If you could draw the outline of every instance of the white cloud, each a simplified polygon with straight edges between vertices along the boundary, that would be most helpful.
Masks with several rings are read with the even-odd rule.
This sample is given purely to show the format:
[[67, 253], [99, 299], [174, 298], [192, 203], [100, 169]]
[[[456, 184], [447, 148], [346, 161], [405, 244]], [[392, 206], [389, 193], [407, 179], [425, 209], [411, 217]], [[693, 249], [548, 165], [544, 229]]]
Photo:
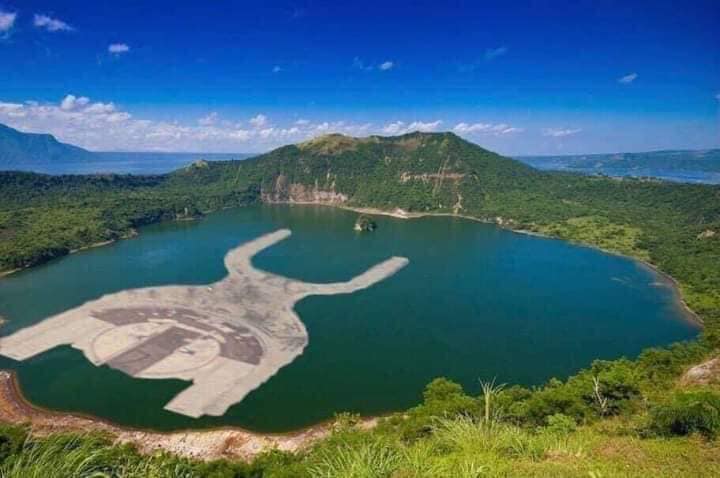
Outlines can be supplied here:
[[6, 116], [10, 118], [21, 118], [25, 117], [24, 105], [22, 104], [14, 103], [0, 102], [0, 116]]
[[219, 116], [217, 112], [212, 112], [207, 115], [203, 117], [198, 120], [198, 124], [202, 126], [210, 126], [216, 123], [217, 123], [218, 118]]
[[0, 10], [0, 33], [5, 33], [10, 31], [13, 26], [15, 22], [17, 17], [17, 13], [11, 12], [13, 13]]
[[370, 64], [365, 63], [362, 59], [358, 57], [353, 58], [352, 66], [353, 68], [364, 71], [372, 71], [374, 70], [387, 71], [395, 67], [395, 62], [388, 60], [376, 65]]
[[[322, 134], [337, 133], [353, 136], [367, 136], [371, 134], [396, 135], [417, 131], [430, 132], [441, 130], [442, 120], [426, 121], [398, 121], [382, 124], [296, 119], [289, 120], [284, 124], [278, 124], [262, 113], [232, 121], [222, 118], [215, 112], [210, 112], [204, 117], [192, 119], [188, 123], [135, 117], [120, 106], [110, 101], [97, 101], [81, 95], [69, 94], [54, 103], [33, 101], [17, 102], [3, 102], [0, 97], [0, 122], [23, 131], [52, 134], [62, 141], [99, 151], [193, 151], [216, 152], [260, 152], [287, 144], [300, 142]], [[502, 137], [521, 130], [503, 123], [494, 124], [460, 122], [452, 129], [459, 133]]]
[[282, 68], [278, 65], [277, 65], [273, 67], [272, 70], [273, 73], [278, 73], [282, 71]]
[[438, 129], [442, 122], [441, 120], [435, 120], [437, 121], [429, 122], [415, 121], [410, 123], [406, 123], [402, 121], [398, 121], [390, 123], [384, 126], [381, 131], [386, 134], [391, 135], [399, 135], [417, 131], [424, 132], [432, 132]]
[[204, 151], [245, 152], [264, 151], [281, 145], [303, 141], [321, 134], [338, 133], [354, 136], [367, 136], [371, 131], [371, 125], [347, 123], [342, 121], [328, 122], [315, 122], [307, 120], [299, 120], [285, 127], [273, 125], [267, 116], [259, 114], [247, 121], [245, 127], [239, 122], [222, 121], [212, 113], [194, 124], [187, 125], [174, 121], [161, 121], [134, 118], [129, 112], [123, 111], [111, 102], [94, 102], [85, 96], [68, 95], [56, 103], [43, 103], [32, 101], [21, 103], [0, 101], [0, 122], [23, 131], [54, 134], [60, 140], [93, 150], [158, 151]]
[[123, 43], [116, 43], [108, 46], [108, 52], [115, 55], [119, 55], [130, 51], [130, 47], [127, 44]]
[[554, 137], [558, 138], [560, 137], [564, 137], [576, 134], [583, 130], [579, 128], [573, 129], [568, 128], [564, 129], [560, 128], [547, 128], [543, 130], [543, 136]]
[[462, 122], [455, 125], [453, 131], [457, 133], [466, 135], [471, 134], [489, 134], [498, 136], [512, 133], [523, 132], [522, 128], [513, 127], [504, 123], [495, 124], [485, 123], [476, 123], [470, 124]]
[[508, 52], [508, 48], [504, 46], [502, 46], [495, 48], [491, 49], [487, 49], [485, 52], [485, 59], [489, 61], [493, 60], [499, 57], [504, 55]]
[[262, 128], [268, 125], [268, 120], [266, 116], [262, 114], [259, 114], [249, 120], [249, 123], [256, 128]]
[[636, 78], [637, 80], [638, 74], [634, 72], [629, 74], [628, 74], [618, 79], [618, 82], [622, 84], [628, 84], [632, 83]]
[[[108, 114], [113, 113], [117, 110], [113, 103], [107, 103], [97, 102], [88, 106], [84, 109], [84, 113], [95, 114]], [[86, 100], [88, 98], [80, 98]]]
[[51, 32], [66, 31], [72, 31], [75, 29], [65, 22], [61, 20], [51, 17], [47, 15], [39, 14], [35, 14], [33, 22], [34, 26], [39, 28], [43, 28]]
[[89, 98], [85, 97], [77, 97], [71, 94], [69, 94], [62, 100], [60, 104], [60, 108], [65, 111], [70, 111], [76, 109], [77, 107], [81, 107], [86, 106], [89, 102]]

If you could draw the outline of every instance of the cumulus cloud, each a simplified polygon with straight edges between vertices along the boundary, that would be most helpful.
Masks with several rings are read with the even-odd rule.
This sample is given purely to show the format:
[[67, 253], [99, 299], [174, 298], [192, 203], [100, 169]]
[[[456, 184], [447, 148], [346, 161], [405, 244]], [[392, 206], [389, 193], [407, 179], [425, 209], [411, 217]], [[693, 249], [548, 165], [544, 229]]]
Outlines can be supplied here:
[[570, 136], [578, 133], [583, 130], [579, 128], [572, 129], [568, 128], [563, 129], [561, 128], [547, 128], [543, 130], [543, 136], [554, 137], [558, 138], [563, 137]]
[[[113, 113], [117, 110], [113, 103], [107, 103], [97, 102], [91, 104], [84, 109], [84, 113], [99, 114], [108, 114]], [[89, 100], [84, 97], [79, 100]]]
[[619, 78], [618, 82], [622, 84], [628, 84], [632, 83], [636, 78], [637, 80], [638, 74], [634, 72], [629, 74], [628, 74]]
[[207, 115], [203, 117], [198, 120], [198, 124], [202, 126], [210, 126], [217, 123], [219, 116], [217, 112], [212, 112]]
[[504, 55], [508, 52], [508, 48], [504, 46], [502, 46], [495, 48], [491, 49], [487, 49], [485, 52], [485, 59], [489, 61], [493, 60], [499, 57]]
[[394, 62], [390, 61], [385, 61], [379, 65], [379, 69], [383, 71], [386, 71], [392, 69], [394, 66]]
[[17, 17], [17, 13], [0, 10], [0, 34], [5, 34], [11, 30], [15, 22]]
[[69, 93], [60, 103], [60, 108], [65, 111], [70, 111], [80, 107], [86, 106], [89, 102], [89, 98], [85, 97], [77, 97]]
[[339, 133], [354, 136], [366, 136], [371, 133], [371, 123], [355, 124], [342, 121], [320, 121], [298, 120], [287, 126], [275, 126], [266, 115], [260, 114], [248, 119], [245, 123], [220, 120], [217, 114], [211, 113], [194, 124], [187, 125], [174, 121], [160, 121], [136, 118], [111, 102], [93, 101], [86, 96], [68, 95], [56, 103], [43, 103], [32, 101], [21, 103], [0, 101], [0, 122], [23, 131], [53, 134], [61, 140], [93, 150], [158, 151], [251, 152], [262, 151], [285, 144], [302, 141], [322, 134]]
[[512, 133], [523, 132], [522, 128], [513, 127], [504, 123], [495, 124], [487, 123], [475, 123], [471, 124], [462, 122], [455, 125], [453, 129], [455, 133], [463, 135], [482, 134], [489, 134], [498, 136]]
[[[0, 97], [0, 122], [23, 131], [52, 134], [62, 141], [99, 151], [153, 151], [252, 152], [265, 151], [285, 144], [303, 141], [323, 134], [338, 133], [353, 136], [367, 136], [371, 134], [396, 135], [417, 131], [431, 132], [440, 130], [443, 123], [440, 119], [429, 121], [397, 121], [381, 124], [315, 120], [302, 118], [291, 120], [284, 124], [277, 124], [267, 115], [262, 113], [232, 121], [222, 118], [215, 111], [188, 123], [138, 118], [111, 101], [99, 101], [77, 94], [69, 94], [53, 103], [33, 101], [19, 102], [4, 102]], [[457, 133], [466, 135], [481, 134], [502, 137], [522, 130], [506, 124], [476, 123], [460, 122], [452, 128]]]
[[23, 104], [16, 103], [0, 102], [0, 116], [4, 116], [8, 118], [21, 118], [25, 117], [24, 106]]
[[110, 44], [108, 47], [108, 52], [115, 55], [118, 55], [126, 53], [130, 51], [130, 47], [127, 44], [123, 43], [116, 43], [114, 44]]
[[442, 123], [441, 119], [431, 122], [414, 121], [409, 123], [398, 121], [387, 124], [381, 130], [383, 134], [394, 135], [405, 134], [416, 131], [425, 132], [432, 132], [437, 130]]
[[267, 126], [268, 124], [268, 120], [266, 116], [262, 114], [259, 114], [249, 120], [249, 123], [256, 128], [262, 128]]
[[34, 26], [39, 28], [43, 28], [51, 32], [68, 31], [72, 31], [75, 29], [65, 22], [59, 19], [50, 17], [50, 16], [42, 14], [35, 14], [33, 21]]

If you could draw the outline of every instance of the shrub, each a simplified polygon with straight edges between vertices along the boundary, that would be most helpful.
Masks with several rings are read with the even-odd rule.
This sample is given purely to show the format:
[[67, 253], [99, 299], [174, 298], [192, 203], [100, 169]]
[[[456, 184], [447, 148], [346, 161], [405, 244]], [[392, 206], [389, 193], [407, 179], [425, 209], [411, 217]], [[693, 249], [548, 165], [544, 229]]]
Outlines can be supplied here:
[[595, 397], [591, 394], [586, 393], [585, 398], [588, 402], [592, 402], [597, 411], [602, 415], [616, 415], [628, 411], [633, 400], [640, 397], [640, 389], [641, 375], [633, 363], [625, 359], [613, 361], [604, 361], [598, 360], [593, 363], [589, 372], [597, 382], [599, 392], [607, 402], [605, 409], [600, 410]]
[[560, 435], [566, 435], [575, 431], [577, 427], [575, 420], [572, 417], [559, 413], [548, 416], [546, 420], [547, 424], [545, 428], [548, 432]]
[[384, 422], [383, 429], [390, 428], [400, 432], [401, 436], [407, 441], [411, 441], [431, 433], [433, 425], [438, 418], [451, 418], [461, 416], [477, 416], [480, 409], [479, 402], [474, 398], [467, 395], [463, 390], [462, 386], [445, 378], [438, 378], [428, 384], [423, 394], [423, 403], [412, 409], [404, 416], [395, 416], [388, 419]]
[[28, 432], [27, 428], [13, 425], [0, 425], [0, 463], [2, 463], [9, 457], [19, 452], [22, 448], [26, 440]]
[[720, 431], [720, 394], [709, 391], [691, 391], [689, 392], [677, 392], [666, 403], [660, 404], [651, 409], [649, 431], [661, 435], [687, 435], [693, 433], [699, 433], [708, 438], [714, 438]]
[[585, 397], [585, 393], [591, 393], [591, 384], [577, 381], [571, 381], [567, 383], [563, 383], [558, 380], [553, 379], [543, 388], [535, 391], [525, 400], [511, 406], [509, 412], [514, 421], [521, 423], [525, 423], [536, 426], [542, 426], [546, 424], [547, 417], [558, 413], [572, 417], [579, 422], [584, 421], [594, 412]]

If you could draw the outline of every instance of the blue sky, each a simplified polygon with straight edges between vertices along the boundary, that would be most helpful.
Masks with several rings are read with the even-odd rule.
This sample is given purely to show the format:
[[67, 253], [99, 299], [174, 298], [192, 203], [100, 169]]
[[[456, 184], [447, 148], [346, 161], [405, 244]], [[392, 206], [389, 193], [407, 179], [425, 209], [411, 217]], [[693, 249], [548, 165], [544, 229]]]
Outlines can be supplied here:
[[394, 134], [414, 130], [452, 131], [503, 154], [559, 154], [720, 147], [720, 2], [712, 1], [665, 2], [599, 1], [465, 2], [459, 1], [365, 2], [65, 1], [0, 0], [0, 121], [27, 131], [48, 131], [67, 141], [97, 150], [144, 150], [254, 152], [332, 131], [355, 135]]

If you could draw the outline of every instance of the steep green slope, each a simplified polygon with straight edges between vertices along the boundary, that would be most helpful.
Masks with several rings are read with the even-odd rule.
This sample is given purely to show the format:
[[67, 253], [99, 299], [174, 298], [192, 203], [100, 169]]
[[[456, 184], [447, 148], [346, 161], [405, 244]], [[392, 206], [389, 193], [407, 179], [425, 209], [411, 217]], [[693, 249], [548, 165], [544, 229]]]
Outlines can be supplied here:
[[[491, 199], [505, 190], [521, 191], [530, 187], [541, 175], [534, 170], [520, 163], [497, 155], [465, 141], [450, 133], [436, 134], [414, 133], [390, 138], [375, 137], [356, 139], [335, 135], [324, 136], [296, 146], [287, 146], [249, 161], [243, 166], [256, 168], [265, 197], [281, 200], [294, 199], [290, 186], [294, 184], [303, 185], [306, 193], [316, 190], [338, 192], [347, 197], [349, 204], [390, 208], [398, 207], [414, 211], [451, 211], [462, 208], [464, 193], [474, 200], [483, 197]], [[297, 199], [304, 199], [300, 192]]]
[[44, 134], [23, 133], [0, 123], [0, 169], [10, 169], [21, 164], [70, 160], [76, 161], [90, 158], [93, 153], [78, 147], [58, 142], [52, 135]]

